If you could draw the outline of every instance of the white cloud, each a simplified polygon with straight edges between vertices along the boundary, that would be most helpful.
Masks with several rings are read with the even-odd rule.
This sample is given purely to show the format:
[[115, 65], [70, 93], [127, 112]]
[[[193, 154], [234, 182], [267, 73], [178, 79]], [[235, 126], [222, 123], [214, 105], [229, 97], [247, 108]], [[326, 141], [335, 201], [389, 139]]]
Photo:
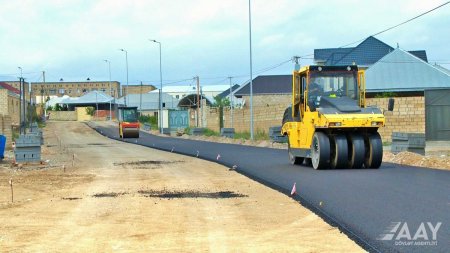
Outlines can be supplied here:
[[[149, 37], [163, 42], [163, 62], [165, 79], [181, 79], [194, 76], [226, 76], [248, 72], [248, 2], [240, 0], [192, 0], [188, 1], [138, 0], [133, 1], [113, 0], [84, 1], [80, 0], [23, 0], [19, 1], [3, 1], [0, 10], [0, 32], [3, 38], [0, 42], [0, 58], [0, 73], [17, 73], [17, 66], [22, 66], [25, 72], [38, 72], [45, 70], [49, 73], [49, 77], [68, 80], [83, 80], [88, 76], [94, 79], [108, 78], [103, 59], [108, 59], [112, 62], [113, 78], [125, 82], [124, 53], [117, 50], [125, 47], [129, 52], [130, 80], [159, 80], [159, 58], [157, 45], [149, 42]], [[254, 65], [256, 70], [273, 65], [292, 56], [310, 53], [314, 48], [335, 47], [360, 39], [439, 5], [442, 1], [437, 0], [365, 1], [350, 0], [344, 1], [252, 0], [252, 18]], [[409, 50], [426, 49], [430, 59], [450, 59], [450, 50], [447, 46], [450, 42], [449, 26], [450, 4], [436, 11], [377, 37], [394, 47], [398, 41], [401, 47]], [[293, 66], [287, 65], [271, 72], [289, 73]]]

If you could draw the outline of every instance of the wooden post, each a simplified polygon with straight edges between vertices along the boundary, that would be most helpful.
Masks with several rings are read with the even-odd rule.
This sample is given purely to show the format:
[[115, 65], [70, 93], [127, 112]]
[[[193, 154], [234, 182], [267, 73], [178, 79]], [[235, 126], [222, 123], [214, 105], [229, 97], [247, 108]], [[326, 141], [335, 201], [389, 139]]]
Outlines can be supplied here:
[[11, 202], [13, 203], [14, 198], [13, 195], [13, 184], [12, 177], [9, 181], [10, 186], [11, 190]]

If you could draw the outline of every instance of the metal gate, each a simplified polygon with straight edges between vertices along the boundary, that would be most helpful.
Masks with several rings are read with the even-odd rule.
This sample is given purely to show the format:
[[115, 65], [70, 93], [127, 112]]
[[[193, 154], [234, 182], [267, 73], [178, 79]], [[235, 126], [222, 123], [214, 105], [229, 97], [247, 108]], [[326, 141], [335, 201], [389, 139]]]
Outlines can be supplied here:
[[441, 89], [437, 90], [425, 90], [425, 102], [426, 136], [426, 140], [435, 141], [450, 141], [450, 89]]
[[187, 128], [189, 125], [189, 118], [188, 111], [186, 110], [169, 110], [169, 128], [174, 129]]

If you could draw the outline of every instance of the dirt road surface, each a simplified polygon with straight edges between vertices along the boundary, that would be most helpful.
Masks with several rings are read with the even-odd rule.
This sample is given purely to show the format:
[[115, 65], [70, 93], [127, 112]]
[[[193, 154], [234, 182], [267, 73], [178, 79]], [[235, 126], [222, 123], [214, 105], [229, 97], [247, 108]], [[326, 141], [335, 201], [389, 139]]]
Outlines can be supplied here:
[[[106, 139], [82, 123], [68, 122], [50, 122], [44, 130], [43, 160], [48, 160], [48, 165], [39, 168], [35, 166], [11, 167], [6, 163], [0, 164], [0, 252], [146, 252], [150, 251], [171, 252], [248, 252], [359, 252], [364, 251], [337, 229], [331, 226], [289, 197], [251, 180], [221, 165], [197, 159]], [[11, 204], [10, 177], [13, 181], [14, 201]], [[75, 157], [73, 168], [71, 161]]]

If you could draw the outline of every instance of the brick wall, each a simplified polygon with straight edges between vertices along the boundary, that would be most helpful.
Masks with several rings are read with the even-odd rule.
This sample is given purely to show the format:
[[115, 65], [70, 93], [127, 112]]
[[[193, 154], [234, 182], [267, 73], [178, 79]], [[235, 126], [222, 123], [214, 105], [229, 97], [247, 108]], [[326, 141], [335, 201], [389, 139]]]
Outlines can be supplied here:
[[11, 149], [12, 147], [12, 132], [11, 117], [9, 116], [0, 115], [0, 134], [6, 136], [6, 149]]
[[[406, 132], [425, 133], [425, 103], [423, 95], [414, 97], [401, 97], [395, 98], [394, 112], [387, 111], [388, 102], [389, 98], [370, 98], [366, 99], [367, 105], [373, 105], [385, 110], [386, 126], [380, 129], [379, 131], [384, 141], [391, 141], [391, 136], [392, 132]], [[291, 95], [260, 95], [253, 98], [254, 116], [254, 131], [261, 130], [267, 133], [269, 127], [274, 126], [281, 125], [284, 110], [291, 104]], [[244, 108], [240, 109], [235, 108], [233, 111], [233, 126], [237, 132], [249, 131], [250, 127], [250, 106], [248, 97], [243, 97], [246, 100]], [[220, 131], [219, 124], [219, 112], [218, 108], [204, 107], [205, 127], [212, 129], [216, 131]], [[230, 108], [224, 108], [224, 127], [231, 127], [230, 112]], [[191, 116], [191, 126], [195, 126], [195, 119]], [[195, 115], [195, 110], [190, 110], [191, 115]]]
[[7, 115], [9, 114], [8, 107], [8, 90], [4, 89], [0, 89], [0, 115]]
[[[291, 103], [291, 95], [260, 95], [253, 97], [253, 107], [254, 129], [256, 131], [261, 131], [268, 132], [269, 127], [281, 125], [282, 118], [285, 110]], [[236, 132], [249, 132], [250, 126], [250, 106], [249, 97], [242, 97], [246, 100], [245, 105], [242, 109], [234, 108], [233, 111], [233, 126]], [[212, 129], [216, 131], [220, 131], [219, 124], [219, 112], [218, 108], [205, 107], [204, 109], [205, 127]], [[224, 127], [231, 127], [230, 113], [231, 114], [230, 108], [224, 108]]]
[[8, 94], [8, 90], [4, 89], [0, 89], [0, 114], [3, 115], [9, 115], [11, 118], [11, 123], [14, 125], [19, 125], [20, 117], [20, 100], [18, 97], [12, 96]]
[[384, 128], [380, 128], [379, 131], [384, 141], [391, 141], [391, 136], [392, 132], [404, 132], [425, 133], [425, 100], [423, 96], [418, 96], [414, 97], [399, 97], [395, 98], [395, 103], [394, 110], [391, 112], [387, 111], [388, 103], [389, 98], [370, 98], [366, 99], [366, 105], [374, 105], [385, 111], [386, 125]]
[[62, 121], [76, 121], [77, 119], [77, 115], [76, 111], [50, 111], [47, 113], [51, 114], [49, 116], [49, 120]]

